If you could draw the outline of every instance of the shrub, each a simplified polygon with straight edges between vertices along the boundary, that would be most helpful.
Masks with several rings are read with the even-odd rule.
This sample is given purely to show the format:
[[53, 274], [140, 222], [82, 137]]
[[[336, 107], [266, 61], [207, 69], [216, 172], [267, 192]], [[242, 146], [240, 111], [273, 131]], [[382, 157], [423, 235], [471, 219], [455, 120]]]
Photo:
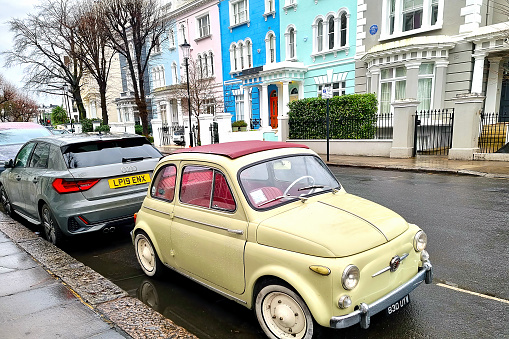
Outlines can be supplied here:
[[82, 127], [82, 131], [83, 133], [92, 132], [93, 130], [93, 124], [91, 119], [85, 118], [80, 120]]
[[142, 125], [135, 125], [135, 133], [139, 135], [142, 135], [143, 133], [143, 129]]
[[243, 120], [239, 120], [237, 121], [236, 121], [232, 123], [232, 127], [247, 127], [247, 123]]
[[107, 133], [110, 132], [110, 126], [108, 125], [100, 125], [95, 128], [95, 132]]
[[[376, 131], [376, 122], [377, 102], [375, 94], [353, 94], [351, 95], [337, 96], [329, 99], [329, 136], [333, 139], [373, 139]], [[290, 109], [289, 113], [290, 139], [326, 139], [326, 115], [327, 103], [326, 99], [318, 98], [308, 98], [290, 102], [288, 106]]]
[[51, 116], [51, 121], [53, 125], [65, 124], [65, 123], [69, 122], [68, 115], [67, 117], [67, 113], [61, 106], [57, 106], [52, 109]]

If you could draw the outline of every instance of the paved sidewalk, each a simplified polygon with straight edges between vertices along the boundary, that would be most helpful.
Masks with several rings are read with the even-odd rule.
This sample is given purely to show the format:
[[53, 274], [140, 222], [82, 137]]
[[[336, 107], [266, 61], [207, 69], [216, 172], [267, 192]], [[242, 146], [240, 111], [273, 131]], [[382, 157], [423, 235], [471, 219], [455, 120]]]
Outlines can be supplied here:
[[0, 211], [0, 339], [35, 338], [39, 339], [68, 338], [114, 339], [121, 338], [197, 338], [133, 297], [129, 297], [127, 293], [107, 279], [35, 234]]

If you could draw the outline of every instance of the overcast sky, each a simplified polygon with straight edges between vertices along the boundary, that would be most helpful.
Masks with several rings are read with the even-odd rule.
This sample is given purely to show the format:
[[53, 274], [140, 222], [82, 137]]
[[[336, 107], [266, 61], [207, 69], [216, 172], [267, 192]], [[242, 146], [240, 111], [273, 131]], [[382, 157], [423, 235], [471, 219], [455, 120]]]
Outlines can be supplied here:
[[[12, 42], [13, 34], [9, 31], [9, 27], [7, 23], [11, 18], [24, 18], [27, 14], [35, 11], [34, 6], [41, 1], [37, 0], [0, 0], [0, 51], [10, 50], [12, 47]], [[23, 69], [18, 67], [6, 68], [4, 65], [5, 61], [2, 55], [0, 62], [0, 72], [7, 80], [15, 85], [19, 88], [23, 86], [22, 82], [23, 74]], [[35, 94], [30, 95], [40, 104], [59, 104], [59, 99], [55, 97], [54, 99], [43, 96], [38, 96]]]

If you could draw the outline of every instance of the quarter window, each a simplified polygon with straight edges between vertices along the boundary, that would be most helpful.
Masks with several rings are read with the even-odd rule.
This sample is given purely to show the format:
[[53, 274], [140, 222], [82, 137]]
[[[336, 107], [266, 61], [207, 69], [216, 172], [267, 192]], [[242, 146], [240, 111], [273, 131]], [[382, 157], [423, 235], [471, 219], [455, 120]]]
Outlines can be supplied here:
[[36, 168], [48, 168], [48, 163], [50, 151], [50, 144], [44, 143], [39, 143], [36, 147], [30, 160], [30, 162], [29, 167]]
[[167, 165], [158, 171], [153, 182], [151, 190], [151, 196], [155, 198], [166, 200], [171, 202], [174, 198], [176, 178], [176, 166], [172, 165]]

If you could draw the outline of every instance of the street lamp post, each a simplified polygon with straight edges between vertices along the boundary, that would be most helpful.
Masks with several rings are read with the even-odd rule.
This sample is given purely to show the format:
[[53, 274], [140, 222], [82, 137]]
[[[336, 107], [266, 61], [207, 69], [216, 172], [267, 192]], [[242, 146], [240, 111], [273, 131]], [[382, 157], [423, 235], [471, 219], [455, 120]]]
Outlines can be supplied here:
[[189, 72], [188, 74], [189, 68], [190, 46], [191, 45], [187, 43], [186, 39], [184, 39], [184, 43], [179, 46], [183, 49], [182, 50], [183, 56], [185, 60], [186, 71], [187, 81], [188, 103], [189, 123], [189, 131], [190, 147], [193, 147], [192, 123], [191, 120], [191, 99], [190, 95], [189, 78]]
[[71, 128], [71, 133], [74, 133], [74, 130], [72, 120], [72, 116], [70, 111], [70, 107], [68, 99], [68, 85], [66, 84], [65, 83], [63, 88], [64, 90], [65, 99], [66, 103], [66, 107], [69, 117]]

